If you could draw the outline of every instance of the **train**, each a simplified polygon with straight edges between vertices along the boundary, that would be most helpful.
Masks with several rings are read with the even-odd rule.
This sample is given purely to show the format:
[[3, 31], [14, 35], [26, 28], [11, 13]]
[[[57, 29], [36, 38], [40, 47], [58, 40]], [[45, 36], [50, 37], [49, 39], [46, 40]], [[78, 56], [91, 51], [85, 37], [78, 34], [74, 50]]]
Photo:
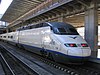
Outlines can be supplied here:
[[7, 33], [3, 34], [0, 34], [0, 39], [8, 42], [14, 45], [17, 45], [19, 47], [23, 47], [25, 49], [40, 55], [41, 56], [42, 56], [49, 59], [54, 61], [57, 62], [65, 64], [70, 63], [83, 63], [88, 60], [91, 55], [91, 50], [89, 46], [86, 41], [82, 38], [74, 27], [70, 24], [62, 22], [43, 22], [45, 23], [41, 23], [32, 25], [25, 26], [18, 29], [14, 32]]

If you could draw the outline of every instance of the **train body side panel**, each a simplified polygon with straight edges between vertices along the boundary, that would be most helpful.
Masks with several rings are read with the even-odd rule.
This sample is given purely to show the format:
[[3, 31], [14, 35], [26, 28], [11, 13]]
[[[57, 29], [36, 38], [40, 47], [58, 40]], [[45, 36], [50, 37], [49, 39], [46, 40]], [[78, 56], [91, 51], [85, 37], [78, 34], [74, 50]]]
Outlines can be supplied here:
[[[36, 53], [40, 54], [40, 50], [42, 50], [43, 49], [45, 45], [43, 43], [44, 35], [46, 32], [46, 30], [50, 29], [47, 27], [43, 27], [45, 28], [40, 28], [32, 29], [28, 30], [20, 31], [19, 36], [19, 44], [23, 45], [25, 48]], [[34, 48], [32, 48], [33, 45]], [[38, 49], [38, 50], [37, 51], [37, 49]]]

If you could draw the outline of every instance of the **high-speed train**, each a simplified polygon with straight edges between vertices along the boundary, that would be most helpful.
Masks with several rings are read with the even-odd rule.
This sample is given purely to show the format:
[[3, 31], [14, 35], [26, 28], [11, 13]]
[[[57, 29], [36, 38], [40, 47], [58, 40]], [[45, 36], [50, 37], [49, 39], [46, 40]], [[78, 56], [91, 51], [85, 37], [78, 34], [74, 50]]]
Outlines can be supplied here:
[[25, 49], [33, 52], [40, 55], [55, 61], [56, 62], [65, 63], [63, 64], [70, 63], [82, 63], [88, 59], [91, 54], [91, 50], [86, 41], [81, 37], [73, 26], [69, 24], [61, 22], [44, 22], [46, 23], [42, 23], [34, 25], [27, 26], [19, 29], [17, 31], [3, 34], [0, 35], [0, 39], [2, 39], [3, 40], [19, 46], [22, 47], [26, 48]]

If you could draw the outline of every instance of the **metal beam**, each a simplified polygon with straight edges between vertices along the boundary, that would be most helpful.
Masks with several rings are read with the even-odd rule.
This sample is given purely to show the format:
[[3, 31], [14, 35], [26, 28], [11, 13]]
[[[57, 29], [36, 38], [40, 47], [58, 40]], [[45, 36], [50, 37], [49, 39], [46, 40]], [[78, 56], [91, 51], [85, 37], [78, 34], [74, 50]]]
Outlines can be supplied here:
[[41, 4], [41, 1], [35, 0], [28, 0], [28, 1]]
[[77, 2], [78, 2], [84, 6], [88, 8], [89, 6], [87, 3], [82, 0], [77, 0]]

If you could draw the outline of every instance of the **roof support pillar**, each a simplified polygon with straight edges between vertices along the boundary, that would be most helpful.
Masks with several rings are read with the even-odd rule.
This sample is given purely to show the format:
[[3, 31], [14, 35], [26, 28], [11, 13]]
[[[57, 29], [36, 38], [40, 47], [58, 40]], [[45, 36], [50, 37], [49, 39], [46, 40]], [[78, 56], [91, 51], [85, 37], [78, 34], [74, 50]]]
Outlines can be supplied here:
[[98, 47], [98, 19], [97, 6], [97, 1], [95, 0], [93, 0], [93, 8], [89, 9], [88, 8], [86, 12], [85, 10], [85, 38], [89, 45], [92, 51], [91, 57], [92, 56], [93, 57], [97, 57], [97, 55], [98, 49], [97, 51]]

